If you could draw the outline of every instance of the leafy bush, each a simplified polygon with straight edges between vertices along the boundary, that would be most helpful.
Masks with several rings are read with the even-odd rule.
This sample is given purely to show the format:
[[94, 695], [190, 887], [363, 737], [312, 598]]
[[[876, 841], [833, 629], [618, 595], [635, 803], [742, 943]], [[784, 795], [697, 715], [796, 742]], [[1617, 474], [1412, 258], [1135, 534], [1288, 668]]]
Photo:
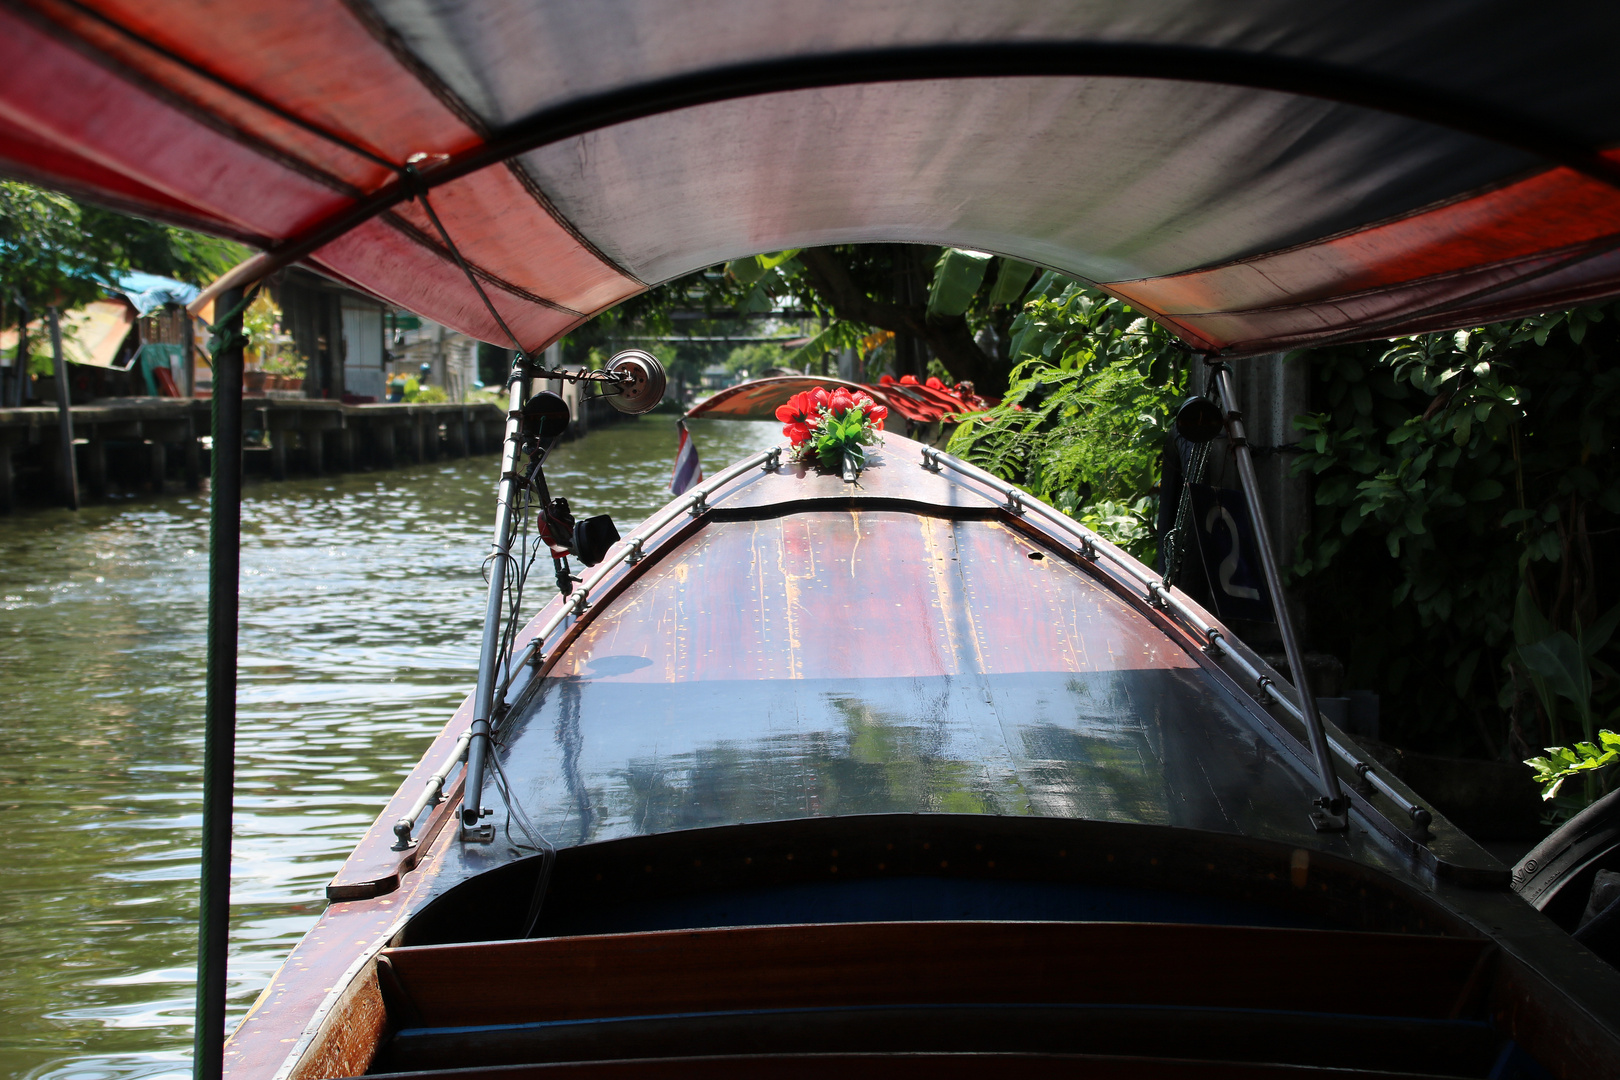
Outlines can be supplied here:
[[441, 387], [433, 385], [419, 386], [413, 390], [408, 390], [404, 396], [405, 402], [426, 404], [441, 403], [447, 403], [449, 399], [447, 392]]
[[[1556, 800], [1565, 781], [1577, 777], [1583, 778], [1590, 785], [1602, 775], [1600, 782], [1606, 784], [1614, 774], [1610, 769], [1620, 758], [1620, 734], [1607, 730], [1599, 730], [1596, 742], [1581, 741], [1572, 747], [1548, 747], [1546, 756], [1526, 760], [1525, 764], [1535, 770], [1535, 781], [1543, 786], [1543, 800]], [[1588, 790], [1581, 801], [1582, 805], [1592, 802], [1596, 794]]]
[[1036, 283], [1021, 314], [1012, 322], [1013, 367], [1009, 392], [997, 408], [963, 418], [947, 449], [1007, 480], [1013, 481], [1146, 560], [1154, 558], [1159, 460], [1175, 407], [1186, 388], [1183, 347], [1167, 332], [1133, 312], [1129, 305], [1050, 272]]
[[1620, 682], [1604, 659], [1616, 618], [1616, 582], [1599, 571], [1613, 562], [1620, 520], [1620, 462], [1612, 451], [1613, 414], [1620, 403], [1620, 322], [1613, 307], [1589, 307], [1481, 328], [1317, 351], [1309, 359], [1319, 377], [1316, 412], [1297, 421], [1302, 452], [1295, 468], [1315, 476], [1316, 513], [1294, 568], [1305, 589], [1316, 644], [1346, 659], [1348, 684], [1383, 691], [1387, 729], [1404, 745], [1502, 758], [1527, 756], [1531, 746], [1594, 738], [1596, 723], [1620, 712]]

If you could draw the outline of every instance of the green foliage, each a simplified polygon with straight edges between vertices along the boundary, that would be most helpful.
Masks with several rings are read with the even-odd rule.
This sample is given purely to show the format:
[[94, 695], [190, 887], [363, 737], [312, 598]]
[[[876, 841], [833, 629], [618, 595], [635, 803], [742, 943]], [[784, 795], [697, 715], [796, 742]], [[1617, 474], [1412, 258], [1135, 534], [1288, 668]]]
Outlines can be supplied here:
[[802, 346], [795, 350], [782, 361], [782, 365], [803, 370], [811, 363], [821, 358], [824, 354], [853, 348], [858, 349], [862, 346], [866, 329], [861, 324], [842, 320], [834, 320]]
[[1017, 304], [1024, 295], [1037, 270], [1034, 265], [1016, 260], [1004, 258], [1000, 260], [998, 274], [986, 300], [991, 309]]
[[1159, 459], [1173, 415], [1186, 383], [1182, 346], [1164, 330], [1135, 314], [1128, 305], [1050, 272], [1036, 282], [1024, 310], [1012, 323], [1015, 365], [1008, 395], [996, 409], [962, 419], [948, 450], [1001, 477], [1017, 483], [1146, 560], [1154, 557]]
[[8, 306], [20, 298], [32, 312], [52, 303], [69, 308], [96, 298], [120, 274], [134, 268], [203, 285], [248, 255], [241, 245], [78, 203], [67, 196], [19, 182], [0, 181], [0, 296]]
[[865, 465], [865, 445], [875, 444], [879, 438], [875, 429], [867, 422], [861, 409], [855, 408], [844, 413], [842, 417], [834, 417], [829, 411], [815, 427], [809, 442], [810, 454], [818, 460], [823, 468], [833, 472], [842, 470], [844, 458], [848, 458], [857, 471]]
[[20, 297], [32, 312], [54, 302], [68, 308], [95, 298], [104, 289], [101, 284], [120, 269], [120, 251], [103, 236], [85, 233], [80, 227], [81, 207], [67, 196], [21, 183], [0, 180], [0, 294], [10, 303]]
[[792, 292], [803, 265], [797, 260], [798, 248], [785, 251], [749, 257], [725, 264], [725, 277], [743, 288], [731, 298], [732, 306], [742, 315], [773, 310], [779, 296]]
[[982, 284], [993, 256], [984, 252], [946, 248], [936, 263], [926, 308], [927, 316], [960, 316], [967, 312]]
[[[1596, 741], [1580, 741], [1569, 747], [1556, 746], [1546, 748], [1547, 755], [1527, 759], [1524, 763], [1535, 771], [1534, 781], [1543, 786], [1542, 797], [1548, 801], [1556, 800], [1566, 780], [1578, 777], [1590, 784], [1601, 779], [1605, 790], [1614, 773], [1605, 773], [1601, 778], [1597, 775], [1620, 759], [1620, 735], [1610, 730], [1599, 730]], [[1576, 810], [1594, 800], [1595, 795], [1590, 792], [1567, 809]]]
[[745, 371], [752, 377], [757, 377], [765, 370], [784, 366], [785, 353], [780, 345], [767, 342], [755, 342], [733, 348], [724, 361], [726, 369], [734, 374]]
[[1500, 757], [1537, 743], [1560, 743], [1567, 723], [1589, 740], [1599, 719], [1614, 714], [1620, 685], [1604, 658], [1616, 620], [1614, 582], [1599, 578], [1620, 510], [1620, 463], [1612, 451], [1613, 414], [1620, 401], [1620, 329], [1612, 308], [1590, 307], [1470, 330], [1318, 351], [1309, 357], [1318, 378], [1317, 411], [1296, 421], [1302, 451], [1295, 468], [1315, 476], [1316, 520], [1294, 566], [1316, 615], [1316, 644], [1347, 658], [1349, 683], [1384, 691], [1386, 725], [1403, 745]]
[[[695, 382], [706, 367], [723, 362], [734, 371], [751, 364], [729, 362], [730, 347], [697, 340], [734, 333], [780, 333], [789, 338], [805, 333], [807, 324], [820, 323], [825, 329], [792, 356], [781, 356], [771, 365], [807, 369], [826, 362], [829, 353], [854, 348], [867, 378], [937, 370], [944, 381], [975, 380], [981, 393], [998, 394], [1009, 365], [1004, 348], [1008, 328], [1036, 271], [1029, 263], [980, 253], [909, 244], [865, 244], [809, 250], [795, 249], [737, 259], [673, 280], [630, 299], [570, 334], [563, 342], [567, 362], [574, 363], [589, 348], [689, 333], [695, 340], [683, 343], [668, 370], [672, 379]], [[937, 299], [941, 289], [951, 293], [942, 310]], [[822, 267], [813, 273], [806, 261]]]
[[449, 399], [447, 392], [441, 387], [432, 385], [420, 386], [407, 391], [403, 400], [407, 402], [428, 404], [447, 403]]
[[243, 324], [251, 364], [259, 370], [272, 374], [302, 378], [307, 372], [307, 360], [292, 347], [293, 339], [281, 326], [283, 312], [267, 291], [260, 291], [248, 305], [243, 314]]

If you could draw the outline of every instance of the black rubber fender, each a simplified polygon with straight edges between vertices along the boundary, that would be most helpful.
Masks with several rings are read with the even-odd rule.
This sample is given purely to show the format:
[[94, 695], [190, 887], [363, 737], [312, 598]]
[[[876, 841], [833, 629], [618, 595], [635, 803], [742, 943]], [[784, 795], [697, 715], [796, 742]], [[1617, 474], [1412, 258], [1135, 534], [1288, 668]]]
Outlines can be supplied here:
[[1523, 898], [1567, 930], [1573, 932], [1585, 908], [1595, 875], [1602, 869], [1620, 870], [1620, 791], [1615, 791], [1593, 803], [1536, 845], [1513, 870], [1513, 887]]

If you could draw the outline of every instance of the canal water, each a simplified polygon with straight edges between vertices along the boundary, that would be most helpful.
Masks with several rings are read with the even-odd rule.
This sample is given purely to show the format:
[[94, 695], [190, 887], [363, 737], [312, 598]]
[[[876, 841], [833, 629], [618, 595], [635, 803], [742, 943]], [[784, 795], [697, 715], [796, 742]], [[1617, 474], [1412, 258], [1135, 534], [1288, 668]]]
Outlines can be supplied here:
[[[0, 817], [8, 847], [0, 868], [0, 1076], [82, 1080], [188, 1075], [193, 997], [207, 566], [207, 499], [172, 496], [99, 504], [79, 512], [37, 511], [0, 519]], [[252, 484], [244, 501], [240, 691], [229, 994], [233, 1026], [323, 907], [323, 886], [465, 694], [473, 681], [483, 589], [479, 571], [492, 518], [495, 458], [474, 458], [385, 472]], [[553, 493], [567, 496], [578, 516], [610, 512], [623, 532], [665, 502], [676, 437], [672, 418], [658, 415], [604, 429], [558, 449], [547, 470]], [[690, 424], [708, 472], [781, 439], [777, 425], [698, 421]], [[549, 573], [531, 577], [530, 613], [551, 596]]]

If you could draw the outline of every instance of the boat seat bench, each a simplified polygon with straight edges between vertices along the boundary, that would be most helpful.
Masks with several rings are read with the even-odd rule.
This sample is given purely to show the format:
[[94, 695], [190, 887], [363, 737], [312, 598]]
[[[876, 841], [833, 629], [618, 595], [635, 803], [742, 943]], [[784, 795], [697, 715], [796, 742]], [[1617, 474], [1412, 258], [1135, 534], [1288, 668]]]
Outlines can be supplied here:
[[1265, 1062], [1294, 1069], [1369, 1069], [1387, 1076], [1421, 1065], [1424, 1075], [1487, 1076], [1505, 1042], [1482, 1018], [1492, 948], [1483, 939], [1261, 927], [1168, 924], [932, 921], [735, 927], [393, 948], [379, 956], [379, 983], [394, 1034], [371, 1067], [373, 1076], [402, 1069], [517, 1076], [541, 1063], [615, 1077], [616, 1059], [634, 1059], [645, 1076], [687, 1076], [696, 1060], [749, 1058], [772, 1075], [798, 1075], [796, 1062], [814, 1060], [817, 1071], [836, 1067], [824, 1052], [837, 1050], [857, 1075], [915, 1060], [920, 1068], [978, 1059], [977, 1069], [1016, 1049], [1019, 1070], [1034, 1076], [1087, 1061], [1083, 1075], [1149, 1076], [1141, 1050], [1151, 1050], [1158, 1075], [1221, 1076], [1232, 1062]]
[[1261, 1047], [1267, 1062], [1342, 1068], [1415, 1070], [1426, 1074], [1486, 1076], [1500, 1056], [1505, 1040], [1480, 1020], [1427, 1020], [1246, 1010], [1067, 1005], [942, 1005], [704, 1013], [452, 1028], [407, 1028], [396, 1033], [371, 1069], [377, 1072], [457, 1069], [475, 1061], [484, 1066], [622, 1059], [649, 1059], [712, 1055], [719, 1046], [731, 1054], [878, 1053], [935, 1052], [1137, 1055], [1147, 1046], [1160, 1056], [1183, 1060], [1254, 1061]]
[[1434, 1080], [1433, 1074], [1345, 1069], [1325, 1069], [1287, 1065], [1194, 1061], [1141, 1057], [1123, 1058], [1092, 1055], [910, 1053], [906, 1054], [820, 1054], [724, 1056], [525, 1065], [496, 1068], [473, 1068], [444, 1072], [415, 1072], [369, 1075], [401, 1080], [423, 1077], [462, 1080], [724, 1080], [752, 1080], [764, 1076], [777, 1080], [888, 1080], [914, 1077], [918, 1080], [982, 1080], [986, 1077], [1015, 1077], [1040, 1080], [1246, 1080]]

